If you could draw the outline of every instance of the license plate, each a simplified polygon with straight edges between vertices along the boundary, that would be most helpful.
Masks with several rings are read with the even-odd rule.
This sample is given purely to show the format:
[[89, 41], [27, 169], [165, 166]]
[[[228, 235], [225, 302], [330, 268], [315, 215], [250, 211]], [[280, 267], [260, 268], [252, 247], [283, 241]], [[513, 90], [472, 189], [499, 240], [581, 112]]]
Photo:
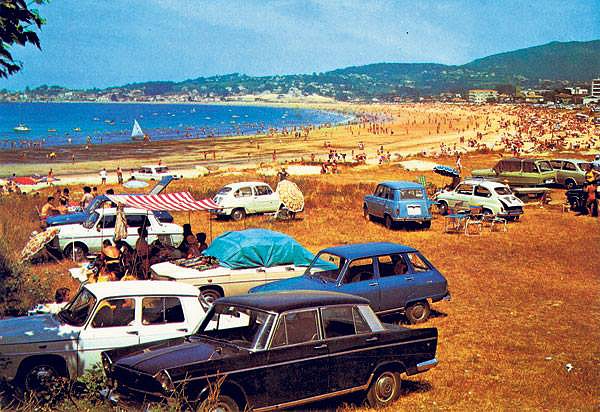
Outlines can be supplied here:
[[421, 215], [421, 206], [408, 206], [407, 209], [407, 214], [410, 216]]

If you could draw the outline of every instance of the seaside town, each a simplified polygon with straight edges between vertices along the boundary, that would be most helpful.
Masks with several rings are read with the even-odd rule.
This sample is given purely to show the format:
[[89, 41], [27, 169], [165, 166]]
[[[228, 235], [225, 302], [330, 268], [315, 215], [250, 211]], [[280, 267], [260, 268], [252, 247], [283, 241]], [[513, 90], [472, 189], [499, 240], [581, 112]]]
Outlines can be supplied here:
[[[0, 235], [0, 411], [172, 411], [227, 412], [279, 410], [361, 412], [409, 410], [498, 411], [598, 410], [600, 307], [600, 42], [595, 10], [582, 0], [568, 6], [545, 2], [545, 13], [524, 4], [480, 4], [464, 1], [398, 5], [369, 0], [339, 9], [326, 2], [290, 2], [285, 9], [272, 3], [190, 4], [148, 1], [132, 16], [127, 2], [80, 4], [0, 0]], [[506, 37], [506, 29], [524, 28], [535, 17], [546, 30]], [[303, 53], [307, 44], [314, 46], [310, 60]], [[140, 64], [151, 55], [153, 65]]]

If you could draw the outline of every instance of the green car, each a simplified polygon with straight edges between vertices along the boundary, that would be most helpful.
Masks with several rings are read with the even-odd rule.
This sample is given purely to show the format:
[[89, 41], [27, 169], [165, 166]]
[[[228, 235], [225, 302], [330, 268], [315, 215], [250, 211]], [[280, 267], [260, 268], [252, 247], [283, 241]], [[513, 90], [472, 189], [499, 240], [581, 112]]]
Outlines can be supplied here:
[[501, 159], [492, 169], [488, 169], [472, 170], [472, 177], [486, 178], [509, 184], [511, 186], [542, 186], [552, 184], [556, 182], [556, 172], [552, 167], [549, 161], [540, 159], [516, 158]]
[[556, 172], [556, 183], [564, 186], [568, 189], [572, 189], [577, 185], [583, 184], [585, 180], [585, 174], [590, 162], [585, 160], [577, 159], [556, 159], [550, 160], [550, 164]]

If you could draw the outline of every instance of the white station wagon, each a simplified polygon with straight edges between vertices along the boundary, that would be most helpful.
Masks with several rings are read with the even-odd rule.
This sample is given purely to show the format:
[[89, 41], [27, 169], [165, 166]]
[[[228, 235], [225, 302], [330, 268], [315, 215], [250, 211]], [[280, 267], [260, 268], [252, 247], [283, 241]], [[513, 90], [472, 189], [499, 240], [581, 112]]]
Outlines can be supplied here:
[[199, 297], [199, 290], [192, 286], [175, 282], [155, 281], [128, 281], [122, 282], [107, 282], [83, 285], [77, 294], [65, 308], [56, 315], [48, 314], [0, 320], [0, 377], [23, 386], [25, 390], [36, 390], [45, 378], [55, 376], [76, 378], [101, 361], [101, 352], [111, 349], [189, 335], [204, 318], [205, 311]]
[[[84, 257], [89, 253], [99, 253], [104, 239], [113, 239], [115, 233], [116, 215], [116, 208], [101, 208], [90, 214], [83, 224], [60, 225], [60, 231], [54, 241], [58, 243], [57, 247], [68, 257], [74, 256], [77, 260]], [[148, 243], [152, 243], [155, 239], [160, 239], [162, 243], [177, 246], [183, 241], [183, 228], [177, 224], [160, 222], [152, 212], [134, 208], [124, 208], [126, 217], [128, 237], [123, 240], [133, 249], [138, 238], [138, 228], [144, 225], [148, 233]]]
[[175, 175], [167, 166], [159, 165], [145, 165], [140, 168], [132, 174], [132, 177], [137, 180], [141, 180], [158, 181], [165, 177], [170, 176], [174, 178], [174, 179], [178, 179], [180, 177]]
[[271, 187], [266, 183], [262, 182], [241, 182], [227, 185], [220, 189], [214, 197], [213, 200], [223, 208], [213, 212], [218, 216], [226, 216], [230, 217], [234, 220], [239, 221], [249, 214], [276, 212], [280, 209], [282, 203], [277, 192], [273, 191]]

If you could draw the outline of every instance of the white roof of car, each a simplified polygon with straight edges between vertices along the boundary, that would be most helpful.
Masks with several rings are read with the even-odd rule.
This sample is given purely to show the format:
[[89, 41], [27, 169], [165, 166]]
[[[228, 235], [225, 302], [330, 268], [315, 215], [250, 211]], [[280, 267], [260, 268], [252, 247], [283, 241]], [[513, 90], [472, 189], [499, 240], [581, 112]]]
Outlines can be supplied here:
[[[124, 209], [125, 215], [142, 214], [154, 215], [152, 211], [136, 208], [129, 207], [125, 207]], [[116, 208], [97, 208], [99, 209], [94, 210], [100, 214], [107, 215], [112, 215], [116, 214]]]
[[123, 281], [103, 282], [87, 284], [84, 287], [88, 289], [98, 300], [112, 297], [127, 296], [150, 296], [161, 295], [184, 296], [190, 296], [194, 297], [199, 296], [199, 289], [191, 285], [179, 282], [167, 281], [141, 280], [143, 281]]
[[268, 186], [270, 187], [267, 183], [263, 182], [255, 181], [251, 181], [249, 182], [238, 182], [229, 184], [224, 186], [225, 187], [229, 187], [233, 189], [233, 190], [237, 189], [241, 187], [252, 186], [258, 186], [256, 185], [263, 186]]
[[495, 181], [480, 179], [468, 179], [461, 181], [460, 184], [466, 183], [464, 184], [478, 185], [489, 188], [506, 187], [508, 186], [504, 184], [496, 181]]

